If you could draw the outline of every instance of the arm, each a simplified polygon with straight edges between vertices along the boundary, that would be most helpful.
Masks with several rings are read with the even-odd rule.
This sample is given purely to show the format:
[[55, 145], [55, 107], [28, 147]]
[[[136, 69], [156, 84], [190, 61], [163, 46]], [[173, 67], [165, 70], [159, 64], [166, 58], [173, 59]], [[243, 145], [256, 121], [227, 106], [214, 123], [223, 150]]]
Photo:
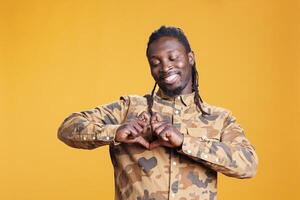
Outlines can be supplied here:
[[223, 127], [221, 131], [221, 137], [220, 141], [212, 139], [192, 136], [190, 135], [184, 135], [183, 143], [181, 148], [177, 151], [188, 156], [195, 160], [200, 162], [214, 170], [222, 173], [225, 175], [234, 177], [239, 178], [249, 178], [255, 176], [257, 170], [258, 160], [254, 147], [250, 143], [246, 137], [243, 130], [237, 122], [236, 124], [236, 118], [229, 112], [224, 122]]
[[94, 149], [98, 147], [103, 145], [112, 144], [116, 145], [120, 143], [115, 141], [115, 137], [116, 131], [127, 113], [128, 108], [129, 104], [129, 98], [121, 97], [120, 100], [113, 103], [100, 106], [90, 110], [79, 112], [73, 113], [65, 119], [59, 127], [57, 135], [60, 140], [69, 146], [74, 148], [87, 149]]

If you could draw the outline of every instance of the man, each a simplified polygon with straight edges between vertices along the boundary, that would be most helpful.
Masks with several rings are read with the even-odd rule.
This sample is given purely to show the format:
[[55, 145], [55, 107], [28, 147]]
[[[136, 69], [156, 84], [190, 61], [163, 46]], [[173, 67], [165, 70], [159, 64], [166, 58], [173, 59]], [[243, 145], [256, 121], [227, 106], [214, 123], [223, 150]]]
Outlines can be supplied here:
[[[118, 101], [105, 105], [99, 106], [94, 109], [74, 113], [64, 120], [58, 131], [58, 138], [73, 148], [92, 149], [105, 145], [109, 145], [110, 155], [114, 169], [115, 185], [115, 199], [153, 200], [176, 199], [181, 200], [202, 199], [212, 200], [216, 199], [217, 189], [217, 172], [237, 178], [246, 178], [253, 177], [256, 173], [258, 161], [254, 148], [247, 139], [242, 129], [229, 110], [223, 108], [210, 105], [201, 99], [198, 88], [198, 76], [195, 64], [194, 54], [184, 33], [180, 28], [162, 26], [150, 36], [146, 52], [152, 75], [155, 81], [155, 85], [150, 95], [140, 96], [135, 95], [123, 96]], [[159, 87], [157, 93], [155, 90], [157, 83]]]

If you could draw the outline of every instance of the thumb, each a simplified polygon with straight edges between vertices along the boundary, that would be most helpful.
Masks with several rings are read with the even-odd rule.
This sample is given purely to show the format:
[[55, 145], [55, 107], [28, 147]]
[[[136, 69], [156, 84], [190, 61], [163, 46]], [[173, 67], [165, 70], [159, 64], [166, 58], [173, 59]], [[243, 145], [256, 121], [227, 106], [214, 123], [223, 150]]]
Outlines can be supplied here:
[[158, 122], [163, 121], [163, 118], [159, 113], [155, 112], [151, 117], [151, 123], [154, 123]]
[[153, 141], [151, 144], [150, 142], [149, 149], [151, 150], [162, 145], [162, 141], [160, 140], [157, 140]]
[[136, 138], [135, 138], [137, 143], [138, 143], [143, 146], [147, 149], [149, 149], [149, 142], [146, 140], [141, 136], [140, 136]]
[[149, 114], [145, 111], [142, 112], [142, 113], [138, 115], [138, 118], [142, 121], [143, 121], [147, 123], [149, 123], [150, 119], [150, 118]]

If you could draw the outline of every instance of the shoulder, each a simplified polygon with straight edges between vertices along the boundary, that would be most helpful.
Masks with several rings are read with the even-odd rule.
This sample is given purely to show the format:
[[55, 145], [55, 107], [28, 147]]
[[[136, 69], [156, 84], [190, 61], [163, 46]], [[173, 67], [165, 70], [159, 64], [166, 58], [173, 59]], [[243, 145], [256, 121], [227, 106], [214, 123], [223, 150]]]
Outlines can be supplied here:
[[210, 104], [208, 102], [204, 101], [202, 102], [204, 103], [202, 103], [204, 111], [205, 111], [210, 114], [209, 115], [213, 116], [217, 116], [225, 118], [226, 117], [232, 114], [231, 110], [228, 109], [223, 107]]
[[120, 100], [126, 102], [124, 103], [131, 106], [140, 105], [147, 105], [147, 100], [149, 97], [149, 95], [139, 96], [141, 95], [132, 94], [128, 94], [130, 95], [124, 95], [120, 96]]

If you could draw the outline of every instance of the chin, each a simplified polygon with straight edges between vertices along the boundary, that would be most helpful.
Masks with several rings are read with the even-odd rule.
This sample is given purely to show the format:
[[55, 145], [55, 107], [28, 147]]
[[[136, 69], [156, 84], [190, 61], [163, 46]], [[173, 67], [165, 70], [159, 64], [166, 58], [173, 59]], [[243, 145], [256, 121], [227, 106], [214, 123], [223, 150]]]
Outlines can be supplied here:
[[165, 85], [161, 86], [159, 84], [159, 86], [165, 94], [171, 97], [180, 95], [181, 94], [183, 89], [185, 88], [180, 86], [176, 87], [172, 88], [173, 87], [166, 87]]

